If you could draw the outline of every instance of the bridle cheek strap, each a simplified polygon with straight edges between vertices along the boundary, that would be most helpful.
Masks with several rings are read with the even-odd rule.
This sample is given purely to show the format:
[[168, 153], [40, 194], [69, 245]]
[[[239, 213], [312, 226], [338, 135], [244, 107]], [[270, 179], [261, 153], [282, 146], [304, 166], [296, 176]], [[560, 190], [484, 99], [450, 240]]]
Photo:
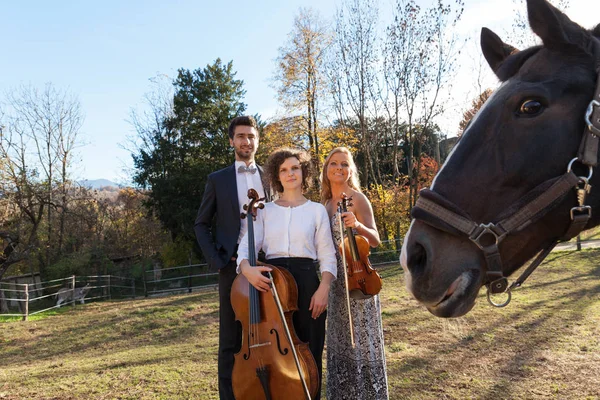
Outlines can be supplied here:
[[[413, 210], [413, 214], [426, 223], [433, 225], [426, 216], [432, 217], [452, 227], [468, 238], [483, 251], [486, 261], [487, 269], [486, 273], [487, 281], [491, 283], [489, 289], [493, 294], [505, 292], [508, 286], [508, 280], [503, 276], [502, 267], [502, 262], [498, 246], [507, 235], [520, 231], [549, 211], [579, 182], [579, 179], [571, 170], [555, 180], [549, 188], [521, 207], [510, 216], [495, 223], [476, 223], [463, 213], [459, 214], [439, 204], [433, 198], [442, 196], [428, 189], [422, 190]], [[434, 224], [438, 229], [440, 225]]]
[[591, 102], [590, 102], [586, 111], [585, 118], [586, 126], [581, 144], [578, 153], [578, 158], [583, 164], [594, 167], [598, 165], [598, 155], [600, 131], [600, 40], [595, 40], [595, 45], [597, 53], [597, 83], [595, 92]]

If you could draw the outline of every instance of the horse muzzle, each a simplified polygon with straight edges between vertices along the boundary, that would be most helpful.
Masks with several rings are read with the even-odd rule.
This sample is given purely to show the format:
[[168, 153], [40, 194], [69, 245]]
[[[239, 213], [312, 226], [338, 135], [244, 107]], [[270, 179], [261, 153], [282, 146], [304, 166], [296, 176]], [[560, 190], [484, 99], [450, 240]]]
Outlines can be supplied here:
[[471, 243], [460, 238], [436, 229], [418, 220], [414, 220], [404, 241], [400, 259], [405, 272], [406, 286], [410, 293], [433, 314], [439, 317], [457, 317], [465, 314], [473, 308], [479, 290], [483, 284], [485, 261], [478, 248]]

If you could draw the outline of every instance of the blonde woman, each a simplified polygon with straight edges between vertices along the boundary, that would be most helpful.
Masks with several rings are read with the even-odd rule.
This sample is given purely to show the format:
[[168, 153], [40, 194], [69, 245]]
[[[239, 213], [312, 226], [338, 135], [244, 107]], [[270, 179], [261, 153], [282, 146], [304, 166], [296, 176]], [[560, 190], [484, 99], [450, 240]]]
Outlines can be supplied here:
[[[349, 321], [347, 308], [345, 279], [338, 279], [333, 282], [329, 293], [327, 334], [327, 399], [334, 400], [346, 399], [367, 400], [388, 399], [386, 366], [380, 304], [378, 295], [363, 299], [350, 298], [350, 311], [352, 318], [355, 340], [355, 348], [351, 345]], [[344, 234], [340, 230], [337, 207], [343, 193], [352, 197], [352, 204], [342, 216], [344, 228], [351, 227], [356, 233], [365, 237], [371, 247], [377, 247], [380, 243], [371, 204], [365, 195], [361, 192], [358, 172], [351, 153], [346, 147], [339, 147], [332, 150], [324, 162], [321, 178], [321, 202], [325, 206], [329, 216], [336, 248], [340, 243]], [[345, 265], [342, 265], [341, 257], [338, 253], [337, 276], [343, 278]]]

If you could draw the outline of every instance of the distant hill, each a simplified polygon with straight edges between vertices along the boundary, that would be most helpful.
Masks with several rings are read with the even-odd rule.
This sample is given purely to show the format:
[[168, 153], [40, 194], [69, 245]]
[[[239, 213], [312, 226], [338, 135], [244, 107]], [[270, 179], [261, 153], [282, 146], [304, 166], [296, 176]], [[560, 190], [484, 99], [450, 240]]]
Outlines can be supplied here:
[[118, 184], [112, 181], [105, 179], [96, 179], [94, 180], [82, 180], [78, 182], [81, 185], [88, 188], [95, 189], [99, 189], [103, 188], [110, 187], [118, 188]]

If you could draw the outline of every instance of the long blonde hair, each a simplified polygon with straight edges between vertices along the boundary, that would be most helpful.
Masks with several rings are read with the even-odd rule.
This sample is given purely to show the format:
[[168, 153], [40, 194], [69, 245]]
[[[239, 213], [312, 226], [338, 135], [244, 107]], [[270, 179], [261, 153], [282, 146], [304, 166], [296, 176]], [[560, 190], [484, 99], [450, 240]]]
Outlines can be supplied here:
[[322, 205], [332, 198], [331, 184], [327, 176], [327, 170], [332, 156], [337, 153], [343, 153], [347, 155], [349, 159], [349, 167], [352, 172], [348, 183], [350, 187], [358, 192], [362, 192], [360, 188], [360, 182], [357, 168], [352, 155], [349, 149], [345, 147], [337, 147], [332, 150], [325, 159], [321, 173], [320, 179], [321, 183], [321, 192], [320, 196]]

